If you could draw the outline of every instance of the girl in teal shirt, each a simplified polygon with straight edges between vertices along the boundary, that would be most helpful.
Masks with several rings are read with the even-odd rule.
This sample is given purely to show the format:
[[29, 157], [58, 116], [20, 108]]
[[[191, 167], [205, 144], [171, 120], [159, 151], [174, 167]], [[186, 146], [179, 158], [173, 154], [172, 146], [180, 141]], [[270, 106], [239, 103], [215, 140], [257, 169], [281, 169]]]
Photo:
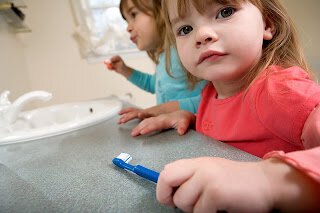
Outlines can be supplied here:
[[129, 81], [145, 91], [156, 94], [157, 106], [145, 109], [130, 108], [126, 108], [120, 111], [120, 116], [119, 123], [124, 123], [135, 118], [143, 119], [149, 117], [178, 110], [185, 110], [196, 113], [201, 97], [201, 91], [206, 82], [202, 80], [193, 87], [188, 83], [186, 73], [183, 68], [175, 48], [171, 47], [170, 62], [170, 66], [167, 73], [166, 58], [164, 52], [164, 42], [165, 28], [164, 21], [161, 14], [161, 1], [122, 0], [120, 4], [121, 13], [128, 24], [127, 30], [130, 34], [130, 39], [135, 43], [139, 50], [147, 51], [148, 55], [156, 64], [156, 71], [154, 75], [147, 74], [127, 66], [123, 61], [120, 56], [114, 56], [106, 62], [108, 69], [116, 72], [126, 77]]
[[156, 95], [157, 104], [162, 104], [171, 101], [177, 101], [179, 104], [179, 109], [189, 111], [195, 113], [197, 112], [198, 105], [200, 101], [200, 94], [203, 87], [206, 81], [199, 82], [193, 89], [190, 89], [190, 86], [187, 81], [187, 77], [182, 67], [177, 53], [175, 48], [171, 48], [171, 65], [170, 70], [174, 71], [171, 73], [172, 77], [168, 75], [166, 71], [165, 64], [165, 58], [164, 53], [160, 54], [159, 61], [156, 67], [156, 72], [154, 75], [146, 74], [136, 70], [134, 70], [128, 80], [142, 89], [147, 91], [151, 93], [155, 93]]

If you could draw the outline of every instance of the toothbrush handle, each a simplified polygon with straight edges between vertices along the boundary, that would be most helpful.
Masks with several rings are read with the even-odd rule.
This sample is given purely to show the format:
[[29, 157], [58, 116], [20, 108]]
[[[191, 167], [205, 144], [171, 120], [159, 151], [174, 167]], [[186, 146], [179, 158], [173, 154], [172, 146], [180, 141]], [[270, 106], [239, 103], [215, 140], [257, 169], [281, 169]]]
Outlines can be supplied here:
[[159, 175], [159, 173], [144, 167], [140, 165], [136, 165], [138, 166], [135, 166], [134, 172], [138, 175], [154, 182], [157, 183]]

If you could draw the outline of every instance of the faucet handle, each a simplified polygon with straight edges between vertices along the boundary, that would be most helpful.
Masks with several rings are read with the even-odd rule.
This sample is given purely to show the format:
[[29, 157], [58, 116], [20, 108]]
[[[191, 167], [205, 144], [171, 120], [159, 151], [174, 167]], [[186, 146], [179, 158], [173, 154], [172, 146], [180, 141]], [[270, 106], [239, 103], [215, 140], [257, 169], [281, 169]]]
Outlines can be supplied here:
[[0, 94], [0, 105], [10, 105], [11, 103], [8, 98], [8, 97], [10, 93], [10, 91], [6, 90], [4, 91]]

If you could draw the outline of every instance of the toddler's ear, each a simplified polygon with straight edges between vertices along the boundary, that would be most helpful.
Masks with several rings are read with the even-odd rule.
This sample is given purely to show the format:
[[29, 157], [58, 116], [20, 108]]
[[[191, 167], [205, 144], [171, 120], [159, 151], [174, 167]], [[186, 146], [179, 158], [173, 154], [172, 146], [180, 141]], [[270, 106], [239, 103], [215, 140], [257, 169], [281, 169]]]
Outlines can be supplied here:
[[267, 28], [266, 28], [263, 35], [263, 39], [266, 40], [271, 40], [273, 37], [273, 33], [274, 35], [273, 30], [273, 29], [269, 27]]
[[265, 24], [265, 29], [263, 37], [264, 40], [271, 40], [273, 37], [275, 31], [275, 27], [273, 23], [272, 22], [267, 20]]

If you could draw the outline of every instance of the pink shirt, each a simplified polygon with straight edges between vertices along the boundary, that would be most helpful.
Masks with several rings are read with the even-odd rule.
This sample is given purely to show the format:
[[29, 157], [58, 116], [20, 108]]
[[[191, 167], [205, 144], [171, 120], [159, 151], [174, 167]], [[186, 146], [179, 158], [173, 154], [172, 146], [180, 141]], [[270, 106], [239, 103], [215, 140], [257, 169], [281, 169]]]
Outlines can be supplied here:
[[[317, 176], [320, 183], [320, 169], [315, 167], [315, 162], [320, 162], [320, 148], [301, 152], [292, 152], [296, 151], [306, 149], [301, 139], [302, 130], [307, 119], [312, 110], [320, 103], [320, 88], [314, 81], [310, 80], [307, 74], [300, 67], [291, 67], [286, 69], [276, 66], [271, 66], [263, 71], [247, 91], [243, 91], [233, 96], [226, 99], [216, 99], [217, 94], [213, 85], [209, 84], [205, 87], [202, 93], [202, 99], [198, 111], [196, 125], [196, 130], [212, 138], [222, 141], [259, 157], [278, 157], [297, 167], [298, 163], [302, 169], [304, 168]], [[275, 150], [281, 150], [281, 152], [276, 152], [268, 153]], [[291, 154], [284, 154], [291, 151]], [[319, 145], [320, 141], [315, 143]]]
[[274, 151], [266, 154], [263, 158], [269, 158], [273, 157], [281, 159], [291, 165], [300, 170], [311, 177], [319, 183], [319, 189], [320, 187], [320, 168], [319, 166], [320, 160], [320, 107], [319, 105], [309, 116], [304, 126], [302, 138], [303, 136], [304, 140], [303, 143], [305, 148], [310, 148], [306, 150], [287, 153], [285, 153], [282, 151]]

